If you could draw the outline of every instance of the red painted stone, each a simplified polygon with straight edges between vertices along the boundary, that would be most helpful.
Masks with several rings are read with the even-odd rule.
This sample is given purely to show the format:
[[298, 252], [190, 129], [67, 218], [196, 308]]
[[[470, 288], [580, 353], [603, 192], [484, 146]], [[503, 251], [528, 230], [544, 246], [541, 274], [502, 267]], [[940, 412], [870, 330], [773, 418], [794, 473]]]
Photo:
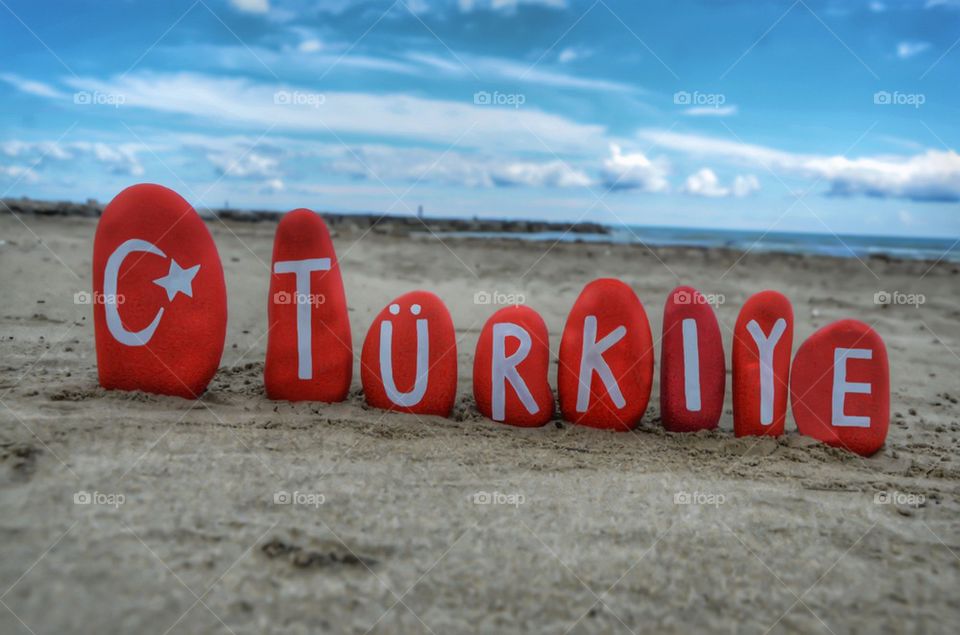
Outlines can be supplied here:
[[412, 291], [394, 300], [377, 315], [366, 336], [361, 355], [361, 377], [367, 403], [377, 408], [421, 414], [448, 416], [453, 408], [457, 386], [457, 356], [455, 330], [449, 311], [438, 296], [426, 291]]
[[889, 364], [885, 345], [879, 334], [867, 324], [848, 319], [835, 322], [820, 329], [808, 338], [798, 350], [793, 363], [790, 387], [793, 414], [800, 433], [817, 439], [832, 446], [844, 448], [864, 456], [871, 456], [883, 446], [889, 427], [890, 397]]
[[[593, 427], [626, 431], [634, 428], [643, 416], [649, 399], [653, 376], [654, 356], [651, 331], [645, 311], [638, 297], [628, 285], [616, 279], [601, 278], [587, 284], [571, 309], [561, 339], [557, 380], [560, 406], [563, 417], [570, 422]], [[588, 355], [584, 358], [585, 343]]]
[[675, 432], [687, 432], [717, 427], [723, 408], [726, 380], [726, 365], [720, 328], [713, 308], [708, 304], [705, 297], [692, 287], [680, 285], [669, 294], [664, 311], [661, 351], [660, 402], [661, 416], [665, 429]]
[[202, 394], [217, 369], [223, 352], [227, 314], [226, 293], [223, 272], [217, 249], [206, 226], [188, 202], [171, 190], [155, 184], [138, 184], [121, 191], [105, 209], [96, 229], [93, 258], [94, 320], [99, 381], [107, 389], [136, 390], [192, 398]]
[[[750, 297], [740, 311], [734, 329], [732, 351], [734, 429], [736, 436], [760, 435], [779, 436], [783, 434], [787, 405], [793, 334], [793, 312], [789, 300], [778, 292], [767, 289]], [[762, 355], [755, 336], [760, 338], [769, 354], [763, 356], [767, 363], [761, 363]]]
[[542, 317], [533, 309], [525, 306], [513, 306], [500, 309], [484, 325], [478, 341], [474, 360], [473, 379], [474, 397], [479, 411], [493, 420], [524, 427], [542, 426], [552, 418], [554, 410], [554, 396], [549, 384], [548, 373], [550, 358], [548, 329]]
[[264, 376], [267, 397], [277, 400], [338, 402], [346, 398], [350, 387], [353, 365], [352, 339], [343, 282], [334, 247], [327, 228], [320, 216], [308, 209], [298, 209], [285, 214], [277, 226], [274, 244], [268, 304], [268, 319], [269, 329]]

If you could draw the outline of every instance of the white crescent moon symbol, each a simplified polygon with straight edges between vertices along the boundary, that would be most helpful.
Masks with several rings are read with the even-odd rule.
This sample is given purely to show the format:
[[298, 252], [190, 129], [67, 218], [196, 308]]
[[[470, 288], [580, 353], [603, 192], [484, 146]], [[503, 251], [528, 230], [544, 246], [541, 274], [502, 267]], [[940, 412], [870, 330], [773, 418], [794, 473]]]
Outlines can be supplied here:
[[166, 254], [152, 243], [139, 239], [130, 239], [121, 244], [110, 256], [105, 267], [104, 278], [104, 303], [108, 329], [113, 337], [122, 344], [129, 346], [143, 346], [149, 342], [160, 322], [164, 309], [160, 307], [151, 323], [145, 328], [136, 332], [129, 331], [124, 327], [118, 311], [117, 300], [117, 284], [119, 271], [123, 262], [128, 255], [135, 252], [144, 252], [167, 258]]

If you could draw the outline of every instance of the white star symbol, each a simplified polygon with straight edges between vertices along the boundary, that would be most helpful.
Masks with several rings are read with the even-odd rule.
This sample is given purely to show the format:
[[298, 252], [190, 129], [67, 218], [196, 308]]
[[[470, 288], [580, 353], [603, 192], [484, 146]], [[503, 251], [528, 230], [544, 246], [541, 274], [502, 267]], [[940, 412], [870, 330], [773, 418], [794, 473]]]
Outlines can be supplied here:
[[157, 285], [162, 287], [166, 290], [169, 302], [176, 297], [177, 293], [184, 293], [187, 297], [192, 297], [192, 282], [201, 265], [196, 265], [187, 269], [182, 268], [175, 260], [171, 258], [169, 270], [167, 275], [152, 281]]

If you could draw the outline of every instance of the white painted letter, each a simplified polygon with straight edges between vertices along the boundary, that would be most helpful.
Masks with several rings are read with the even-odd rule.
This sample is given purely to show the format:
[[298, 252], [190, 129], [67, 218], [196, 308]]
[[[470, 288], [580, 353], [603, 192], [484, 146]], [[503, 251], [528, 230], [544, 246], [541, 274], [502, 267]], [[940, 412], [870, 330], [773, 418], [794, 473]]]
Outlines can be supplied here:
[[590, 399], [590, 389], [593, 373], [597, 372], [617, 408], [622, 409], [626, 403], [619, 386], [611, 370], [603, 357], [604, 352], [622, 339], [626, 334], [626, 326], [620, 325], [600, 341], [596, 341], [597, 331], [597, 317], [589, 314], [584, 321], [584, 326], [582, 351], [579, 374], [579, 383], [576, 408], [577, 412], [586, 412]]
[[[515, 323], [496, 323], [493, 327], [492, 360], [492, 420], [503, 421], [505, 417], [506, 383], [510, 383], [527, 411], [531, 414], [538, 412], [539, 408], [525, 383], [517, 370], [517, 366], [526, 359], [531, 349], [532, 344], [530, 335], [525, 329]], [[508, 357], [505, 354], [505, 342], [507, 337], [515, 337], [520, 343], [517, 351]]]
[[684, 372], [684, 386], [686, 407], [688, 411], [697, 412], [701, 410], [701, 396], [699, 363], [698, 330], [696, 320], [688, 318], [682, 320]]
[[298, 378], [304, 380], [313, 379], [312, 352], [312, 324], [311, 311], [314, 305], [311, 301], [311, 273], [315, 271], [323, 271], [331, 269], [331, 262], [329, 258], [317, 258], [294, 261], [283, 261], [274, 263], [274, 274], [281, 274], [294, 273], [296, 283], [298, 370]]
[[770, 425], [773, 421], [774, 387], [773, 357], [775, 348], [786, 328], [786, 321], [781, 318], [776, 321], [769, 337], [765, 336], [759, 325], [754, 319], [745, 326], [757, 345], [760, 364], [761, 411], [760, 420], [761, 425]]
[[834, 372], [832, 396], [832, 425], [838, 427], [851, 427], [870, 428], [870, 418], [865, 416], [849, 416], [844, 414], [844, 403], [846, 394], [871, 394], [871, 384], [858, 382], [851, 383], [846, 381], [846, 359], [872, 359], [872, 349], [836, 348], [834, 352]]
[[[419, 403], [422, 399], [428, 386], [429, 364], [429, 338], [428, 321], [424, 319], [416, 319], [417, 350], [416, 361], [416, 377], [413, 389], [409, 392], [403, 393], [397, 389], [393, 374], [392, 361], [392, 346], [393, 324], [389, 319], [381, 321], [379, 359], [381, 375], [387, 397], [398, 406], [411, 407]], [[399, 306], [391, 305], [390, 310], [394, 315], [399, 314]], [[416, 309], [411, 308], [411, 312], [415, 315], [419, 314], [421, 308], [417, 305], [413, 305]]]

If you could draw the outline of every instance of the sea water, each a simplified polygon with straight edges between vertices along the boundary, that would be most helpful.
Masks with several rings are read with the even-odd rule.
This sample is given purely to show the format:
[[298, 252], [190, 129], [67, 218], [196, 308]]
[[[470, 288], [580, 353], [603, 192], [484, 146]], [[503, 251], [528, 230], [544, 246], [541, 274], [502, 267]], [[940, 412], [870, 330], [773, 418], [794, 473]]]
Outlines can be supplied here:
[[684, 247], [726, 248], [740, 251], [802, 254], [864, 259], [873, 256], [885, 256], [898, 259], [960, 262], [960, 237], [933, 238], [929, 237], [901, 237], [858, 235], [841, 235], [810, 233], [745, 231], [743, 230], [630, 226], [610, 229], [610, 233], [540, 232], [435, 232], [439, 237], [507, 238], [540, 242], [577, 242], [632, 244], [642, 244], [653, 247], [679, 246]]

